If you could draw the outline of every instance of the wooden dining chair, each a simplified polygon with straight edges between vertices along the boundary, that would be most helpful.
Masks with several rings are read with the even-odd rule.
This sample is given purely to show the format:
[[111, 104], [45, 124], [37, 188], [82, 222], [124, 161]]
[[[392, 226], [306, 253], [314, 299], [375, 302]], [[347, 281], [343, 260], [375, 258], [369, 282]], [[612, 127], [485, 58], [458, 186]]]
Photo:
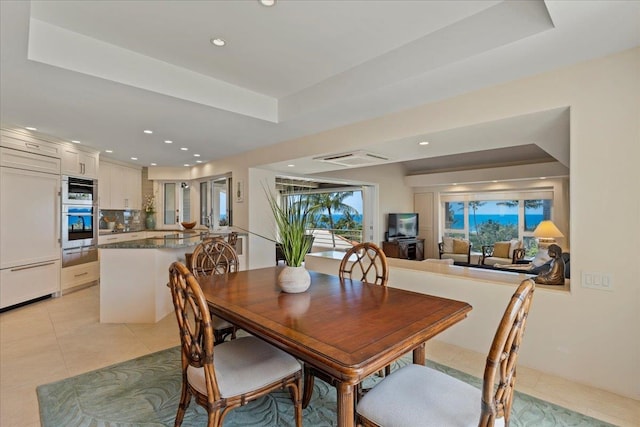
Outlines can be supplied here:
[[386, 256], [382, 250], [376, 245], [370, 242], [364, 242], [352, 246], [345, 254], [342, 259], [339, 269], [339, 277], [342, 279], [353, 279], [369, 283], [380, 284], [378, 285], [386, 286], [388, 279], [389, 270]]
[[203, 275], [223, 274], [238, 271], [239, 265], [238, 257], [234, 247], [220, 238], [207, 238], [200, 243], [194, 250], [191, 259], [190, 269], [196, 277]]
[[[339, 269], [339, 276], [342, 281], [352, 279], [383, 286], [387, 285], [389, 270], [386, 256], [382, 250], [376, 245], [370, 242], [364, 242], [353, 246], [346, 252], [342, 259]], [[307, 407], [311, 399], [316, 376], [328, 382], [332, 382], [330, 377], [305, 364], [304, 371], [304, 381], [303, 408]], [[378, 373], [381, 376], [389, 375], [391, 369], [390, 364]], [[363, 393], [362, 386], [358, 384], [356, 392], [359, 398]]]
[[[239, 267], [239, 262], [237, 254], [234, 248], [222, 238], [218, 237], [204, 239], [201, 243], [196, 246], [191, 257], [191, 263], [189, 268], [195, 277], [206, 275], [212, 275], [223, 274], [238, 271]], [[213, 322], [215, 341], [216, 345], [222, 342], [228, 337], [235, 340], [237, 331], [237, 327], [229, 322], [213, 315]]]
[[497, 329], [486, 362], [482, 390], [478, 389], [467, 383], [434, 369], [420, 365], [412, 364], [401, 368], [384, 379], [359, 400], [356, 410], [357, 422], [360, 427], [409, 427], [472, 426], [489, 427], [497, 425], [508, 426], [513, 398], [516, 375], [516, 363], [535, 287], [533, 280], [527, 279], [522, 282], [512, 297]]
[[210, 313], [207, 302], [197, 281], [191, 272], [181, 262], [174, 262], [169, 269], [171, 292], [181, 339], [182, 357], [182, 388], [180, 400], [174, 426], [181, 426], [184, 416], [193, 396], [198, 404], [204, 407], [208, 413], [208, 427], [222, 426], [226, 415], [229, 411], [278, 389], [288, 389], [295, 408], [295, 423], [297, 427], [302, 427], [301, 388], [302, 384], [301, 365], [294, 357], [256, 337], [249, 336], [215, 345]]

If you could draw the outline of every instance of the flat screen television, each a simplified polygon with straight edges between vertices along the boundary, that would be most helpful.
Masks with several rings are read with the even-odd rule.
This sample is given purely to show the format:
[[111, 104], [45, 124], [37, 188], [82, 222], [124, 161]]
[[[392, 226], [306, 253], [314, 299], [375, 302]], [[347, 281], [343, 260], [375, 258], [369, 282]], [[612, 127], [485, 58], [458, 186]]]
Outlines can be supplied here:
[[388, 216], [388, 235], [387, 239], [390, 241], [401, 239], [410, 239], [418, 237], [419, 216], [418, 213], [390, 213]]

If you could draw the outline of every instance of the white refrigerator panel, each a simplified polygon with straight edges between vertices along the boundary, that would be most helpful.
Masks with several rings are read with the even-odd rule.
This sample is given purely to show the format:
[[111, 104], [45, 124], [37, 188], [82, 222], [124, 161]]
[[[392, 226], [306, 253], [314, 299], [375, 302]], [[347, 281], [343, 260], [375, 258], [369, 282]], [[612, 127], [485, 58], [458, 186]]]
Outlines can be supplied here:
[[60, 176], [51, 174], [4, 167], [0, 167], [0, 269], [2, 269], [60, 259], [61, 250], [59, 241], [60, 235]]

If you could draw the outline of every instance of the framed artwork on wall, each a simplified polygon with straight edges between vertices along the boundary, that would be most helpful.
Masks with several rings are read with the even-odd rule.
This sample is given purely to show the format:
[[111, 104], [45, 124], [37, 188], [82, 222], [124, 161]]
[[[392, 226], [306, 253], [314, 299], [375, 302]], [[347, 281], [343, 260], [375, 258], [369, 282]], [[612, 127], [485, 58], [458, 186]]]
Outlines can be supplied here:
[[235, 196], [235, 201], [238, 202], [243, 202], [244, 200], [244, 182], [241, 180], [237, 180], [235, 186], [234, 190]]

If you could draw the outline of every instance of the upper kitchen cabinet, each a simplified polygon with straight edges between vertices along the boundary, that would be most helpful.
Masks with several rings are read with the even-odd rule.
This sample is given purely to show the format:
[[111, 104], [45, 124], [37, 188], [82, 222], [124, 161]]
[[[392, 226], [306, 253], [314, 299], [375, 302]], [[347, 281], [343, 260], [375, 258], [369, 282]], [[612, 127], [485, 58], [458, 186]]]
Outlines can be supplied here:
[[0, 130], [0, 140], [3, 147], [11, 148], [19, 151], [32, 153], [59, 159], [61, 157], [62, 145], [51, 139], [45, 139], [43, 135], [36, 136], [31, 132], [19, 129], [6, 129], [4, 128]]
[[64, 148], [62, 151], [62, 174], [64, 175], [79, 176], [89, 178], [98, 178], [98, 153], [85, 151], [70, 146]]
[[99, 178], [98, 185], [100, 209], [125, 210], [140, 210], [142, 203], [142, 178], [141, 169], [131, 166], [127, 166], [115, 163], [100, 161]]

